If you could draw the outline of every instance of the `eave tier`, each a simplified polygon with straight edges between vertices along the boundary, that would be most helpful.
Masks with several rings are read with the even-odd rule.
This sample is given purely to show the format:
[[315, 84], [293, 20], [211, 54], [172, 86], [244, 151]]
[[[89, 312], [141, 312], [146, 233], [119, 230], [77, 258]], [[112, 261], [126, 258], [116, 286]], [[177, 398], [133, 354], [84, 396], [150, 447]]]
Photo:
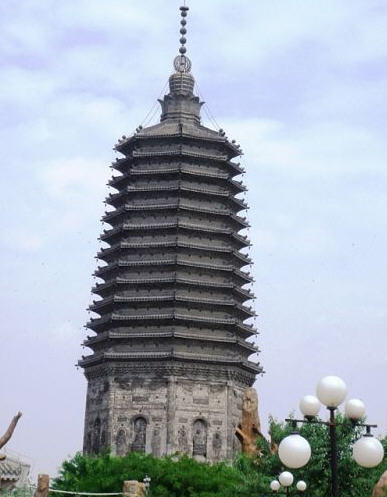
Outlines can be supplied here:
[[126, 325], [123, 323], [133, 323], [141, 321], [142, 323], [149, 323], [152, 325], [156, 325], [162, 322], [163, 324], [168, 323], [173, 325], [175, 323], [186, 323], [203, 324], [211, 326], [214, 328], [225, 328], [234, 330], [244, 338], [248, 338], [256, 334], [255, 326], [246, 324], [236, 318], [214, 318], [191, 314], [186, 314], [175, 312], [167, 312], [165, 313], [152, 314], [140, 313], [127, 315], [111, 313], [100, 318], [91, 319], [86, 325], [86, 327], [98, 333], [99, 332], [107, 330], [114, 324], [121, 323], [122, 327]]
[[240, 235], [230, 228], [223, 228], [212, 225], [197, 224], [186, 222], [179, 220], [175, 220], [171, 222], [148, 223], [138, 224], [123, 223], [110, 230], [105, 230], [99, 239], [108, 243], [114, 243], [114, 239], [121, 236], [122, 233], [127, 232], [135, 233], [136, 232], [143, 232], [147, 230], [152, 232], [160, 230], [167, 232], [179, 230], [190, 232], [196, 232], [209, 233], [217, 235], [225, 235], [233, 240], [237, 244], [238, 248], [248, 247], [251, 246], [250, 242], [246, 236]]
[[191, 164], [187, 165], [179, 164], [173, 165], [167, 164], [169, 165], [160, 165], [154, 168], [132, 169], [122, 175], [114, 176], [109, 180], [108, 185], [117, 189], [120, 190], [124, 189], [132, 177], [152, 177], [168, 175], [172, 176], [179, 175], [190, 177], [190, 176], [204, 179], [208, 178], [216, 180], [225, 180], [236, 190], [240, 192], [246, 191], [246, 188], [243, 183], [232, 179], [231, 175], [227, 172], [224, 172], [205, 170], [199, 166]]
[[100, 314], [113, 312], [121, 307], [125, 311], [125, 304], [137, 304], [138, 308], [144, 305], [144, 309], [154, 304], [159, 305], [165, 303], [169, 305], [177, 303], [198, 304], [205, 309], [226, 309], [231, 308], [238, 314], [239, 319], [244, 320], [257, 315], [251, 307], [247, 307], [232, 299], [220, 298], [213, 298], [202, 296], [196, 297], [172, 291], [172, 292], [161, 294], [154, 293], [146, 296], [130, 296], [112, 295], [99, 301], [95, 301], [89, 306], [89, 310]]
[[108, 262], [113, 261], [118, 257], [126, 253], [134, 251], [136, 252], [141, 251], [142, 254], [146, 254], [148, 249], [160, 248], [163, 249], [187, 249], [191, 252], [204, 252], [207, 254], [224, 254], [228, 255], [227, 259], [231, 259], [227, 262], [234, 263], [236, 266], [241, 267], [252, 264], [252, 260], [248, 256], [237, 251], [229, 247], [219, 246], [212, 244], [198, 244], [187, 242], [180, 240], [173, 240], [169, 241], [148, 241], [140, 243], [136, 242], [132, 243], [128, 242], [120, 242], [108, 248], [104, 248], [99, 251], [97, 255], [98, 259]]
[[141, 267], [178, 266], [189, 267], [193, 269], [203, 269], [210, 272], [214, 272], [229, 273], [242, 280], [244, 284], [253, 282], [254, 280], [252, 276], [248, 273], [241, 271], [230, 265], [219, 264], [199, 263], [187, 260], [185, 260], [179, 256], [175, 256], [167, 259], [155, 259], [131, 261], [125, 261], [121, 260], [107, 264], [106, 266], [100, 267], [95, 271], [94, 276], [100, 277], [106, 280], [108, 275], [120, 268], [137, 267]]
[[104, 283], [98, 283], [93, 287], [92, 292], [99, 295], [103, 295], [107, 292], [111, 292], [114, 288], [124, 288], [134, 286], [138, 288], [148, 287], [154, 285], [163, 285], [165, 288], [179, 286], [185, 287], [212, 288], [231, 290], [233, 294], [239, 296], [243, 302], [255, 299], [254, 295], [251, 291], [244, 289], [237, 285], [227, 282], [210, 282], [212, 281], [180, 277], [173, 273], [171, 276], [163, 277], [148, 277], [128, 279], [118, 277]]
[[[206, 215], [207, 214], [214, 216], [227, 217], [232, 220], [235, 224], [239, 226], [238, 230], [250, 227], [250, 225], [246, 218], [238, 216], [228, 209], [214, 209], [202, 206], [200, 204], [196, 205], [190, 205], [178, 200], [176, 201], [159, 203], [150, 204], [152, 203], [134, 204], [128, 204], [111, 212], [106, 212], [100, 221], [113, 225], [117, 218], [119, 224], [121, 218], [127, 213], [132, 212], [166, 211], [171, 212], [185, 211], [194, 212]], [[125, 220], [121, 220], [122, 223]]]
[[79, 361], [78, 365], [83, 368], [108, 361], [157, 361], [164, 360], [168, 361], [173, 360], [190, 362], [198, 364], [203, 363], [209, 363], [223, 365], [236, 365], [248, 371], [258, 374], [263, 371], [260, 365], [239, 357], [234, 357], [210, 355], [201, 355], [188, 353], [174, 352], [134, 352], [133, 353], [125, 352], [121, 353], [117, 352], [103, 352], [86, 357]]
[[207, 151], [195, 151], [191, 148], [183, 145], [172, 145], [171, 146], [158, 149], [145, 149], [133, 150], [129, 159], [138, 160], [149, 160], [170, 158], [188, 160], [186, 161], [210, 162], [222, 164], [223, 167], [227, 168], [232, 176], [234, 176], [245, 173], [245, 169], [238, 164], [231, 161], [227, 155], [218, 154]]
[[130, 137], [119, 139], [114, 148], [119, 152], [125, 155], [130, 154], [137, 147], [143, 147], [150, 143], [165, 141], [173, 143], [177, 141], [184, 143], [210, 144], [214, 144], [219, 147], [224, 148], [228, 156], [235, 157], [242, 155], [240, 147], [233, 142], [231, 142], [223, 135], [213, 131], [211, 135], [208, 129], [198, 125], [194, 128], [189, 128], [186, 124], [179, 122], [175, 130], [166, 132], [162, 129], [154, 130], [153, 127], [140, 130]]
[[120, 207], [125, 202], [145, 193], [152, 193], [155, 195], [160, 192], [176, 192], [180, 194], [182, 193], [192, 193], [196, 196], [202, 196], [206, 198], [212, 199], [212, 197], [225, 199], [235, 213], [236, 212], [249, 209], [248, 205], [242, 200], [235, 197], [233, 193], [205, 188], [199, 188], [195, 186], [182, 185], [181, 186], [177, 180], [173, 185], [153, 186], [128, 186], [122, 191], [118, 193], [109, 195], [105, 200], [106, 204], [114, 206], [116, 208]]
[[188, 329], [184, 331], [169, 330], [163, 331], [158, 330], [142, 331], [138, 331], [129, 329], [125, 329], [125, 331], [109, 330], [92, 337], [88, 336], [82, 345], [92, 348], [97, 344], [105, 344], [105, 342], [124, 342], [140, 340], [144, 339], [152, 342], [157, 339], [175, 339], [180, 341], [197, 342], [197, 341], [212, 344], [217, 344], [222, 343], [236, 345], [252, 354], [261, 352], [257, 345], [255, 345], [237, 336], [220, 336], [194, 333]]

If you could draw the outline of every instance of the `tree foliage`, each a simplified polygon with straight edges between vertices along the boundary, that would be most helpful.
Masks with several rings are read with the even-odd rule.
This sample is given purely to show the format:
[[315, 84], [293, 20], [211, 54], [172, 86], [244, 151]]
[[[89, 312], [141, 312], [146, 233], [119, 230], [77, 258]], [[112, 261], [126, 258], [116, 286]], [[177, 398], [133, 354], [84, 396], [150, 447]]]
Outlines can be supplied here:
[[[120, 492], [124, 480], [142, 480], [147, 475], [151, 476], [150, 497], [262, 497], [270, 494], [269, 489], [270, 481], [278, 476], [284, 469], [277, 454], [272, 454], [270, 444], [264, 439], [260, 438], [257, 443], [261, 456], [256, 458], [239, 456], [232, 465], [224, 463], [212, 464], [201, 463], [185, 456], [164, 457], [156, 458], [151, 455], [131, 453], [122, 458], [108, 453], [98, 456], [84, 456], [78, 453], [73, 459], [63, 462], [58, 478], [53, 482], [56, 489], [91, 492]], [[366, 469], [359, 467], [351, 457], [351, 445], [361, 434], [361, 429], [352, 426], [350, 422], [339, 416], [338, 420], [343, 423], [338, 429], [339, 474], [340, 497], [370, 497], [374, 486], [387, 467], [386, 459], [375, 469]], [[312, 457], [307, 466], [298, 470], [292, 470], [296, 481], [301, 479], [306, 481], [308, 488], [306, 495], [316, 497], [326, 497], [331, 495], [331, 483], [328, 426], [316, 424], [304, 424], [300, 429], [300, 433], [308, 440], [312, 448]], [[273, 442], [278, 443], [293, 430], [290, 426], [270, 419], [270, 428]], [[289, 495], [297, 496], [294, 486]], [[382, 443], [387, 449], [387, 438], [383, 438]]]
[[135, 480], [142, 481], [146, 474], [151, 478], [149, 497], [219, 497], [241, 483], [239, 472], [231, 466], [224, 463], [210, 465], [198, 462], [186, 456], [166, 457], [156, 458], [151, 455], [136, 453], [130, 453], [124, 457], [114, 456], [107, 453], [100, 456], [85, 456], [78, 454], [72, 459], [63, 463], [58, 477], [54, 482], [55, 489], [97, 492], [122, 492], [123, 480]]

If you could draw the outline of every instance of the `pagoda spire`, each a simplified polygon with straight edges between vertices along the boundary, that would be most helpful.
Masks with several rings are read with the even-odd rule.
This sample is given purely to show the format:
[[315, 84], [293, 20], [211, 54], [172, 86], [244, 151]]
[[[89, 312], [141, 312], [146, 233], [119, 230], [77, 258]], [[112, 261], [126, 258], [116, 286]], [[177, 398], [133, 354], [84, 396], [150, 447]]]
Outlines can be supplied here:
[[186, 24], [187, 26], [187, 18], [189, 7], [185, 5], [184, 1], [184, 5], [180, 7], [181, 15], [180, 26], [180, 43], [179, 54], [174, 60], [174, 67], [177, 73], [190, 73], [192, 65], [191, 60], [185, 55], [187, 51], [186, 44], [187, 40], [186, 36], [187, 32]]

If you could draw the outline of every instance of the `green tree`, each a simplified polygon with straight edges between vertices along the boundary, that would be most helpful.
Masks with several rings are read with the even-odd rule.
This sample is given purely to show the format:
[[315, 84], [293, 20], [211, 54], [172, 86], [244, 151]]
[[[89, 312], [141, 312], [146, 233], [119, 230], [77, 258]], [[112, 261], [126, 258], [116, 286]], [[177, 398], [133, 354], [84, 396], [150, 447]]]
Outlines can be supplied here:
[[63, 463], [58, 476], [54, 481], [54, 488], [63, 490], [93, 492], [121, 492], [123, 480], [135, 480], [142, 481], [146, 474], [151, 478], [149, 497], [219, 497], [241, 483], [241, 474], [237, 469], [224, 463], [210, 465], [198, 462], [185, 456], [181, 457], [166, 457], [156, 458], [151, 455], [136, 453], [130, 453], [124, 457], [113, 456], [107, 453], [99, 456], [85, 456], [78, 454], [73, 458]]

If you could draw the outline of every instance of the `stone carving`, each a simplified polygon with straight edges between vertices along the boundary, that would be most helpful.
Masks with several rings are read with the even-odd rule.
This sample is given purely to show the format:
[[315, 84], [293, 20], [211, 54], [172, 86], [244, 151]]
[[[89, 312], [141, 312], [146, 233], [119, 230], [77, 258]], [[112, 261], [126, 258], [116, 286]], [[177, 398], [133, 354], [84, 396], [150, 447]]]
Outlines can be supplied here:
[[117, 434], [116, 439], [116, 454], [122, 457], [126, 455], [127, 451], [127, 442], [126, 433], [124, 429], [120, 429]]
[[222, 440], [221, 433], [218, 431], [214, 433], [212, 444], [214, 456], [216, 460], [219, 460], [222, 447]]
[[105, 419], [102, 424], [101, 430], [100, 441], [100, 450], [102, 450], [106, 448], [107, 446], [107, 423]]
[[203, 420], [199, 419], [194, 422], [193, 429], [193, 456], [201, 456], [206, 457], [207, 453], [207, 428], [206, 424]]
[[34, 497], [48, 497], [49, 491], [49, 475], [45, 474], [39, 474], [38, 476], [38, 480], [37, 487], [34, 494]]
[[101, 423], [100, 418], [96, 418], [95, 422], [94, 420], [92, 439], [92, 452], [96, 454], [100, 452], [100, 448], [101, 428]]
[[122, 493], [123, 493], [123, 497], [144, 497], [147, 495], [146, 488], [145, 484], [141, 482], [133, 480], [131, 481], [124, 481]]
[[185, 426], [181, 426], [178, 431], [178, 441], [179, 451], [186, 453], [188, 452], [188, 439], [186, 430]]
[[374, 488], [372, 495], [372, 497], [383, 497], [386, 495], [387, 489], [387, 471], [385, 471], [380, 478], [378, 482]]
[[253, 388], [249, 388], [244, 391], [243, 397], [242, 416], [242, 423], [236, 428], [235, 433], [242, 446], [242, 452], [248, 454], [252, 455], [257, 453], [256, 441], [259, 436], [262, 436], [261, 427], [258, 411], [258, 398], [256, 390]]
[[151, 442], [152, 448], [152, 454], [158, 458], [161, 454], [161, 435], [160, 430], [157, 426], [153, 431], [152, 440], [152, 444]]
[[146, 440], [146, 435], [147, 421], [142, 417], [137, 417], [134, 422], [134, 439], [132, 445], [132, 451], [145, 452]]

